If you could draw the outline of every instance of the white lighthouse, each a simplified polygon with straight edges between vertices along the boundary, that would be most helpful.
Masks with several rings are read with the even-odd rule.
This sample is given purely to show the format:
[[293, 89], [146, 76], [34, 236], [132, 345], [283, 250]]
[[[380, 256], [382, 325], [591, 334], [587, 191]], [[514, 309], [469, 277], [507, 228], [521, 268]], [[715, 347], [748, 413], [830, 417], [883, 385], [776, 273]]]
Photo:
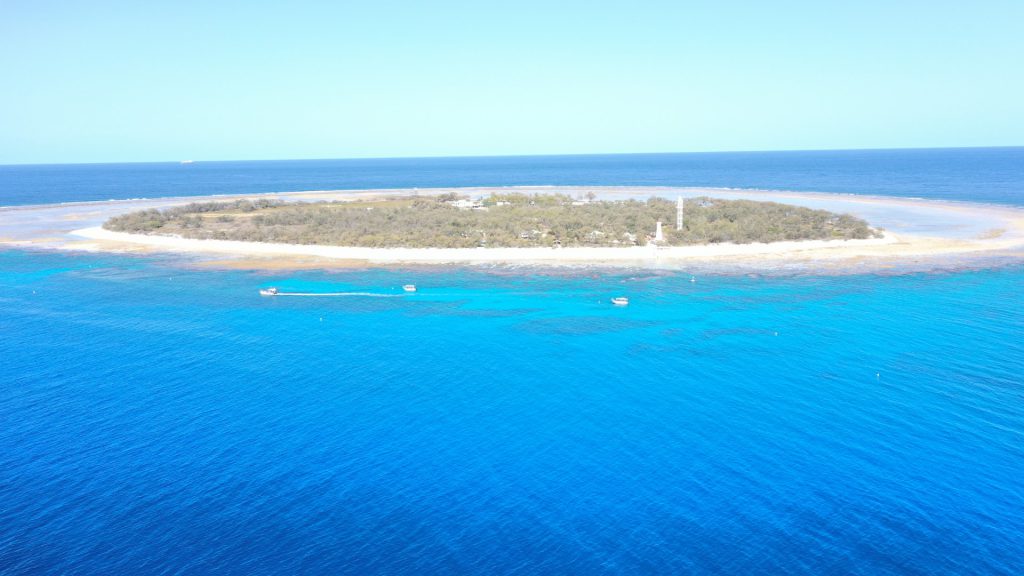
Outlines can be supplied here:
[[684, 203], [683, 199], [680, 195], [677, 200], [676, 228], [677, 231], [681, 231], [683, 229]]
[[662, 226], [662, 222], [657, 220], [656, 226], [656, 230], [654, 240], [657, 244], [664, 241]]

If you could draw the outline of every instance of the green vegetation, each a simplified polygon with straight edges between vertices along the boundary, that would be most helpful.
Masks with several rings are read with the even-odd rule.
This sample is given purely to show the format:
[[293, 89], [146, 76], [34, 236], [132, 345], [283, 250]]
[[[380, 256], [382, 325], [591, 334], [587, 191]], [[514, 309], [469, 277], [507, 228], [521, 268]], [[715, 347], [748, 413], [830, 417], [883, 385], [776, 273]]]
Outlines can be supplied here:
[[319, 203], [285, 203], [269, 200], [198, 203], [162, 210], [146, 210], [112, 218], [103, 225], [110, 230], [135, 233], [173, 235], [190, 238], [349, 246], [392, 247], [480, 247], [624, 246], [643, 245], [652, 240], [657, 220], [663, 223], [664, 245], [680, 245], [728, 242], [741, 243], [813, 239], [852, 239], [873, 237], [877, 234], [863, 220], [847, 215], [771, 202], [695, 198], [685, 199], [684, 230], [675, 231], [676, 202], [653, 197], [645, 201], [575, 201], [565, 194], [494, 194], [478, 203], [453, 194], [436, 197], [392, 197], [385, 200]]

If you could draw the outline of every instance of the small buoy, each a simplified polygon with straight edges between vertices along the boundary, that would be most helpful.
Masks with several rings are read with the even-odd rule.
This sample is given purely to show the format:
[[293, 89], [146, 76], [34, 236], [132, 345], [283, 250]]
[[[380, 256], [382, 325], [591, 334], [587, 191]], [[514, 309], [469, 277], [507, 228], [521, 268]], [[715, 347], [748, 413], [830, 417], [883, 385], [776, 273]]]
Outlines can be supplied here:
[[693, 276], [691, 276], [690, 281], [691, 283], [695, 283], [696, 281], [695, 277]]
[[880, 373], [876, 373], [876, 379], [880, 379]]

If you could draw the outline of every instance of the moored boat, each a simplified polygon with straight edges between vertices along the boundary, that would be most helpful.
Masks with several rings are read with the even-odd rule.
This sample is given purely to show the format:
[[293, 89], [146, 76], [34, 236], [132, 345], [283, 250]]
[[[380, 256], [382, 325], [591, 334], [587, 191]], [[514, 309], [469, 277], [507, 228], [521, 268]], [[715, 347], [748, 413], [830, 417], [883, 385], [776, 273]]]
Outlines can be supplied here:
[[403, 290], [406, 292], [416, 292], [417, 290], [416, 286], [413, 284], [407, 284], [403, 286]]
[[611, 304], [618, 306], [625, 306], [629, 304], [629, 301], [627, 297], [616, 297], [611, 299]]

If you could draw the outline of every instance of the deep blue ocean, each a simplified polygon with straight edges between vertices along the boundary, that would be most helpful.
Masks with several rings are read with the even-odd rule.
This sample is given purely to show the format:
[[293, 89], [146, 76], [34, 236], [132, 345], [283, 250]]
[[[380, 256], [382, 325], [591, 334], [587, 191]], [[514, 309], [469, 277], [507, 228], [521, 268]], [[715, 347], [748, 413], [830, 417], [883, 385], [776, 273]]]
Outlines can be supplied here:
[[1024, 147], [988, 148], [606, 155], [278, 161], [59, 165], [0, 165], [0, 206], [114, 199], [313, 190], [535, 185], [607, 185], [729, 187], [890, 195], [1024, 205]]
[[[147, 575], [210, 574], [855, 574], [872, 575], [1021, 574], [1024, 562], [1024, 266], [924, 274], [721, 276], [642, 271], [598, 272], [479, 268], [272, 272], [222, 271], [183, 267], [177, 259], [2, 249], [0, 261], [0, 574]], [[651, 156], [0, 167], [0, 205], [130, 197], [322, 188], [530, 184], [673, 184], [839, 191], [1024, 204], [1024, 149], [724, 155]], [[260, 298], [256, 288], [272, 285], [294, 291], [374, 293], [376, 297]], [[617, 294], [631, 297], [626, 309], [607, 304]], [[406, 296], [400, 286], [412, 282], [420, 291]]]

